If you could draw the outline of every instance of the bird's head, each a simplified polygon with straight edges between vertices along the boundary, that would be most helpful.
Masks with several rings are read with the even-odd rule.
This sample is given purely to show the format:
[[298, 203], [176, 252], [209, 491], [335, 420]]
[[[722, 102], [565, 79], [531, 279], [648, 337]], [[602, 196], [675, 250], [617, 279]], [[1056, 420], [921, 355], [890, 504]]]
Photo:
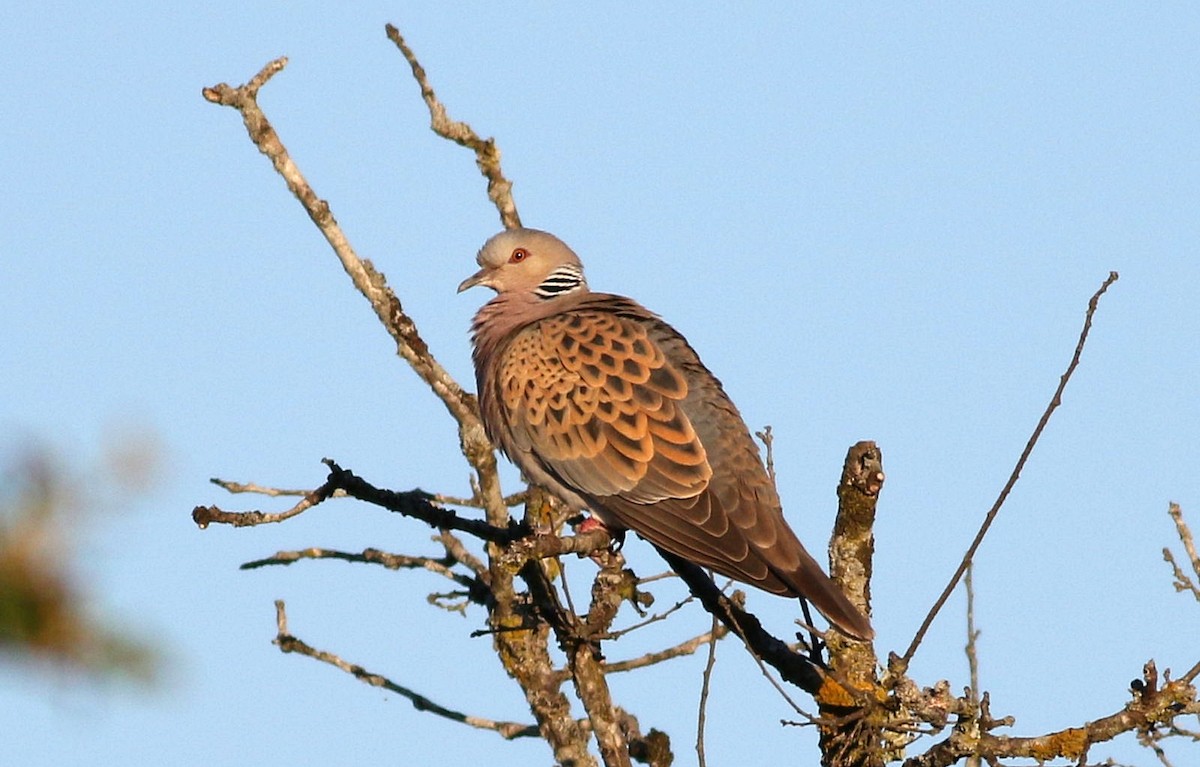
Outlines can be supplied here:
[[525, 292], [546, 300], [587, 288], [582, 265], [578, 257], [567, 245], [552, 234], [534, 229], [512, 229], [496, 234], [485, 243], [478, 253], [477, 262], [481, 268], [458, 286], [458, 293], [478, 285], [489, 287], [498, 293]]

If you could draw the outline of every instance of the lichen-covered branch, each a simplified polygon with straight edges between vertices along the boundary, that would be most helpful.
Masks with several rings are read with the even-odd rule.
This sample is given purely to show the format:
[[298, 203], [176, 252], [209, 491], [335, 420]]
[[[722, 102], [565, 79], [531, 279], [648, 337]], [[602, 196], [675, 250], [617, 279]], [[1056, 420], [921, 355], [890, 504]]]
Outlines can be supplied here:
[[[827, 642], [830, 653], [829, 677], [817, 696], [820, 715], [822, 764], [831, 767], [877, 767], [884, 762], [882, 718], [874, 705], [882, 696], [876, 671], [876, 657], [870, 643], [851, 640], [835, 632], [828, 632]], [[856, 606], [867, 615], [870, 608], [870, 583], [873, 567], [875, 509], [885, 480], [881, 452], [874, 442], [862, 441], [848, 449], [837, 491], [838, 511], [830, 544], [830, 574]]]
[[1041, 763], [1054, 759], [1064, 759], [1083, 764], [1092, 745], [1108, 741], [1126, 732], [1152, 732], [1171, 725], [1178, 716], [1200, 713], [1200, 705], [1196, 689], [1186, 676], [1178, 680], [1160, 679], [1153, 662], [1147, 662], [1141, 678], [1133, 681], [1131, 700], [1119, 711], [1079, 726], [1031, 737], [1017, 737], [992, 734], [987, 727], [960, 726], [972, 722], [965, 720], [955, 727], [950, 737], [918, 756], [905, 760], [904, 767], [946, 767], [972, 754], [979, 754], [994, 763], [998, 759], [1027, 758]]

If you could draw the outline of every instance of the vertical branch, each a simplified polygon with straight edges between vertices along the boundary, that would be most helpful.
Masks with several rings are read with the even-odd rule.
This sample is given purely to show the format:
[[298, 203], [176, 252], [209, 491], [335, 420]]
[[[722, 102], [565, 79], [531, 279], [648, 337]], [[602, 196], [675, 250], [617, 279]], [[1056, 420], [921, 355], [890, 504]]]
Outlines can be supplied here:
[[[881, 452], [874, 442], [865, 441], [854, 444], [848, 451], [838, 489], [838, 512], [830, 545], [830, 575], [843, 589], [851, 601], [865, 614], [869, 614], [874, 545], [873, 528], [878, 498], [884, 482]], [[861, 696], [855, 693], [874, 689], [878, 686], [875, 657], [870, 643], [849, 640], [836, 632], [830, 632], [828, 639], [832, 677], [855, 689], [843, 691], [840, 684], [825, 684], [817, 698], [822, 717], [837, 724], [821, 727], [822, 765], [876, 767], [883, 764], [882, 732], [878, 725], [861, 716]]]
[[[972, 561], [967, 568], [964, 579], [967, 602], [966, 616], [967, 620], [967, 641], [965, 647], [969, 668], [969, 685], [967, 698], [972, 710], [977, 709], [980, 703], [980, 691], [977, 641], [979, 634], [975, 622], [975, 594], [973, 580], [974, 565]], [[967, 767], [981, 767], [981, 757], [977, 754], [973, 754], [967, 757]]]
[[593, 583], [591, 603], [582, 629], [567, 648], [570, 667], [576, 690], [592, 725], [603, 762], [608, 767], [629, 767], [631, 762], [627, 740], [621, 725], [621, 717], [613, 702], [605, 673], [605, 667], [598, 643], [588, 641], [588, 637], [600, 635], [608, 631], [622, 600], [621, 594], [626, 591], [632, 576], [624, 567], [624, 560], [619, 553], [603, 552], [598, 555], [602, 565]]
[[720, 625], [715, 614], [712, 618], [710, 637], [705, 667], [703, 673], [697, 720], [696, 750], [698, 759], [698, 767], [707, 767], [704, 739], [707, 713], [707, 701], [711, 686], [711, 681], [716, 659], [716, 644], [719, 638], [718, 633]]

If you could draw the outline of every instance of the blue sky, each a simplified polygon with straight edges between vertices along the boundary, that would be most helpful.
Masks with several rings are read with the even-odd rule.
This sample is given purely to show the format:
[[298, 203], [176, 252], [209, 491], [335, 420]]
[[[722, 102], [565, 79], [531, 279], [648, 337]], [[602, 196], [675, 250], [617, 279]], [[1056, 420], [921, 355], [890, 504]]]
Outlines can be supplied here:
[[[1200, 476], [1186, 450], [1200, 432], [1200, 260], [1200, 66], [1200, 11], [1191, 5], [1089, 4], [731, 9], [718, 3], [651, 15], [631, 3], [588, 14], [558, 6], [213, 3], [202, 9], [64, 3], [0, 9], [0, 174], [6, 193], [0, 207], [0, 446], [6, 454], [40, 443], [83, 471], [122, 435], [152, 433], [163, 450], [155, 488], [103, 509], [77, 531], [76, 565], [96, 613], [159, 646], [166, 663], [158, 688], [86, 680], [9, 660], [0, 663], [0, 725], [8, 764], [342, 763], [367, 758], [406, 763], [550, 763], [541, 741], [512, 743], [413, 711], [405, 701], [272, 646], [274, 598], [287, 599], [294, 633], [454, 708], [497, 719], [529, 719], [484, 641], [467, 638], [483, 617], [450, 615], [425, 605], [435, 577], [328, 562], [241, 573], [238, 564], [279, 550], [315, 546], [431, 553], [427, 529], [357, 503], [333, 502], [279, 527], [196, 530], [188, 516], [194, 504], [260, 505], [220, 494], [209, 476], [303, 488], [320, 484], [326, 455], [383, 486], [466, 494], [468, 477], [448, 414], [393, 354], [392, 345], [307, 218], [247, 139], [237, 114], [201, 99], [202, 86], [243, 81], [279, 54], [292, 61], [259, 99], [294, 157], [363, 255], [384, 272], [440, 359], [462, 383], [471, 381], [467, 325], [483, 293], [454, 294], [482, 241], [500, 226], [468, 153], [435, 137], [404, 61], [383, 35], [385, 21], [400, 26], [452, 115], [497, 138], [524, 223], [557, 232], [583, 256], [593, 288], [632, 295], [683, 330], [756, 428], [773, 425], [781, 494], [790, 520], [813, 550], [822, 551], [835, 509], [834, 487], [847, 446], [862, 438], [880, 443], [888, 476], [879, 511], [874, 603], [879, 651], [903, 650], [994, 499], [1070, 358], [1087, 300], [1111, 269], [1122, 277], [1102, 302], [1081, 369], [977, 559], [981, 676], [996, 715], [1016, 715], [1014, 734], [1036, 734], [1115, 712], [1147, 658], [1181, 673], [1197, 661], [1200, 605], [1172, 590], [1161, 547], [1178, 544], [1165, 509], [1173, 499], [1200, 525]], [[777, 726], [792, 714], [736, 645], [720, 647], [706, 742], [710, 764], [734, 764], [752, 741], [763, 763], [814, 752], [815, 734]], [[613, 681], [619, 703], [673, 736], [679, 763], [690, 764], [702, 658]], [[920, 683], [967, 684], [962, 595], [953, 598], [912, 666]], [[625, 658], [706, 630], [700, 610], [609, 647], [610, 658]], [[785, 632], [795, 606], [755, 593], [750, 606]], [[1153, 763], [1132, 741], [1093, 748], [1092, 760]], [[633, 540], [626, 553], [639, 573], [660, 568], [649, 547]], [[1173, 745], [1177, 765], [1198, 758], [1197, 746]]]

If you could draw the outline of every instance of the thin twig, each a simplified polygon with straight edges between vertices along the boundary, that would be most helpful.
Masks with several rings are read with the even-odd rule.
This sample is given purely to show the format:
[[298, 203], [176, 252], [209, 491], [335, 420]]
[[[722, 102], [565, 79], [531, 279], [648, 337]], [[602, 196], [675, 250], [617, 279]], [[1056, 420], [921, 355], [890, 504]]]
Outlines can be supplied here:
[[974, 565], [972, 561], [966, 570], [964, 582], [966, 591], [967, 603], [966, 615], [967, 619], [967, 640], [965, 648], [969, 667], [969, 700], [973, 703], [978, 703], [980, 691], [978, 659], [978, 648], [977, 643], [980, 633], [976, 628], [975, 621], [975, 592], [973, 582]]
[[716, 660], [716, 645], [718, 638], [717, 632], [721, 627], [717, 618], [714, 614], [711, 618], [712, 622], [712, 628], [709, 633], [711, 638], [709, 642], [705, 667], [702, 674], [702, 685], [698, 705], [696, 748], [699, 767], [706, 767], [705, 743], [704, 739], [707, 714], [707, 704], [710, 691], [712, 676]]
[[765, 463], [770, 481], [774, 487], [777, 481], [775, 467], [773, 452], [773, 435], [771, 426], [767, 425], [761, 431], [755, 432], [755, 436], [763, 443], [765, 450]]
[[332, 477], [321, 486], [304, 494], [303, 499], [289, 509], [282, 512], [272, 513], [259, 511], [229, 512], [222, 510], [215, 506], [196, 506], [192, 513], [193, 522], [202, 529], [206, 529], [211, 523], [226, 524], [236, 527], [254, 526], [263, 524], [278, 523], [291, 518], [321, 503], [334, 495], [338, 488]]
[[[1200, 578], [1200, 557], [1190, 528], [1184, 519], [1181, 507], [1176, 503], [1170, 503], [1168, 512], [1176, 526], [1178, 534], [1191, 564], [1193, 573]], [[1164, 549], [1164, 553], [1175, 567], [1177, 579], [1187, 584], [1195, 595], [1200, 599], [1200, 593], [1187, 577], [1182, 575], [1167, 549]]]
[[627, 660], [607, 663], [605, 668], [607, 673], [617, 673], [626, 672], [654, 665], [669, 660], [694, 654], [700, 647], [721, 640], [730, 633], [726, 627], [717, 624], [715, 630], [707, 632], [670, 647]]
[[1115, 271], [1110, 273], [1089, 301], [1082, 330], [1070, 362], [1057, 387], [1049, 404], [1043, 413], [1002, 490], [986, 516], [980, 528], [946, 587], [926, 616], [901, 660], [902, 667], [907, 667], [933, 621], [962, 577], [1006, 499], [1013, 488], [1051, 416], [1061, 403], [1061, 398], [1066, 386], [1079, 363], [1100, 299], [1119, 276]]
[[397, 47], [410, 65], [414, 77], [420, 88], [422, 97], [430, 111], [432, 129], [434, 133], [473, 151], [476, 157], [476, 163], [488, 183], [487, 191], [489, 198], [498, 209], [503, 226], [507, 229], [517, 228], [522, 225], [511, 193], [512, 185], [503, 175], [500, 162], [500, 152], [492, 138], [481, 139], [467, 123], [450, 119], [444, 105], [438, 100], [423, 68], [395, 26], [388, 23], [385, 27], [387, 36]]
[[[975, 593], [973, 581], [974, 565], [972, 560], [965, 573], [964, 584], [966, 592], [967, 605], [966, 609], [967, 635], [967, 641], [965, 647], [969, 669], [969, 677], [968, 700], [973, 705], [978, 705], [980, 693], [977, 640], [980, 635], [975, 626]], [[982, 761], [980, 754], [972, 754], [967, 757], [966, 767], [981, 767]]]
[[299, 653], [336, 667], [370, 685], [391, 691], [409, 700], [416, 710], [429, 712], [449, 720], [459, 722], [478, 729], [495, 731], [507, 740], [526, 737], [540, 737], [537, 726], [507, 721], [496, 720], [470, 715], [441, 706], [428, 698], [400, 685], [381, 675], [369, 671], [358, 665], [347, 662], [335, 654], [313, 648], [289, 632], [284, 600], [276, 600], [277, 636], [273, 642], [284, 653]]
[[300, 550], [281, 551], [269, 557], [244, 563], [238, 569], [249, 570], [272, 566], [287, 566], [302, 560], [331, 559], [356, 563], [378, 564], [390, 570], [411, 569], [423, 569], [442, 576], [470, 590], [474, 601], [483, 603], [483, 592], [477, 579], [453, 571], [454, 560], [448, 557], [440, 559], [430, 557], [393, 554], [371, 548], [365, 549], [360, 553], [354, 553], [313, 547]]
[[[249, 493], [263, 495], [270, 497], [293, 496], [302, 496], [311, 491], [301, 489], [287, 489], [263, 486], [253, 483], [240, 483], [212, 477], [209, 481], [232, 494]], [[344, 497], [344, 492], [338, 491], [329, 497], [335, 498]]]
[[1172, 568], [1174, 580], [1174, 587], [1177, 592], [1188, 591], [1200, 602], [1200, 590], [1187, 574], [1180, 566], [1175, 559], [1173, 552], [1168, 548], [1164, 547], [1163, 552], [1164, 560], [1168, 562]]
[[[611, 631], [603, 638], [609, 640], [618, 639], [625, 635], [667, 618], [695, 600], [694, 595], [690, 595], [684, 599], [677, 602], [667, 609], [649, 616], [622, 629]], [[640, 585], [646, 582], [643, 578], [637, 583]]]

